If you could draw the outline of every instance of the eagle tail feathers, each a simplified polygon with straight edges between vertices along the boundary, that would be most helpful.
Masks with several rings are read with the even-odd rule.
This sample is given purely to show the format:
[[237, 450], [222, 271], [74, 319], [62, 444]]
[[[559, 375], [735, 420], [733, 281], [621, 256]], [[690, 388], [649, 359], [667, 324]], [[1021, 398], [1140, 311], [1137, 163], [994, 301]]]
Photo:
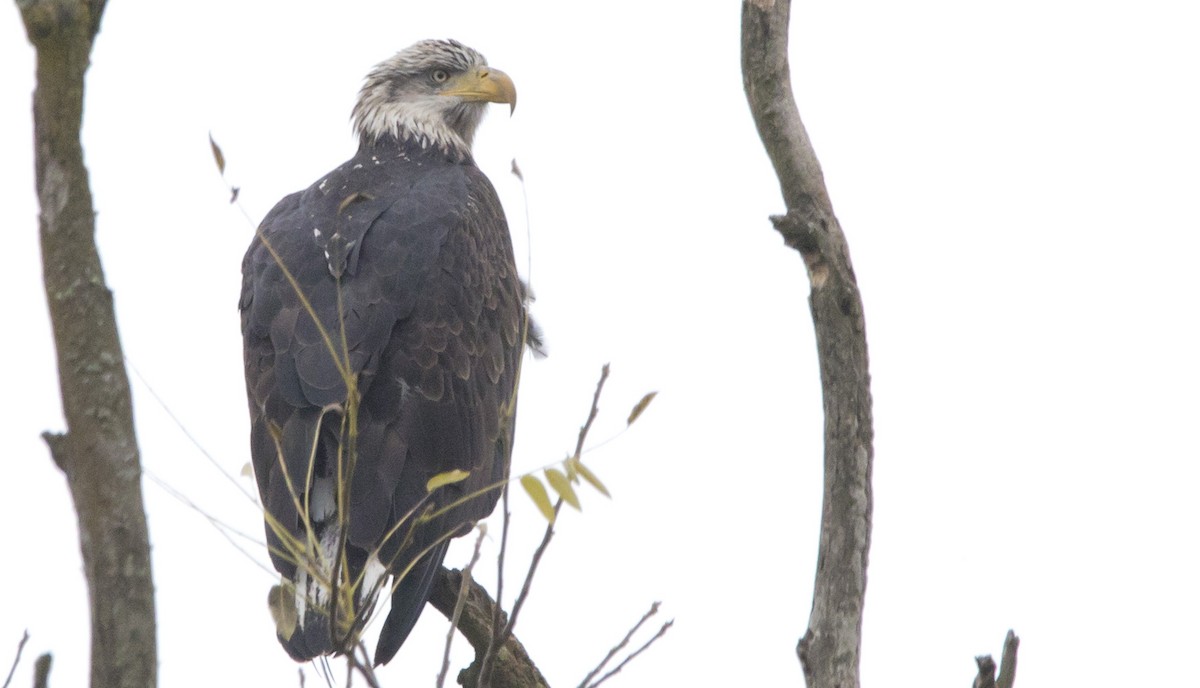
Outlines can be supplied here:
[[415, 626], [429, 597], [436, 575], [444, 560], [449, 543], [449, 538], [441, 542], [414, 564], [407, 574], [397, 583], [392, 595], [391, 608], [381, 630], [374, 656], [374, 665], [379, 666], [385, 664], [392, 659]]
[[[329, 528], [322, 534], [321, 541], [324, 556], [316, 565], [320, 571], [298, 566], [290, 585], [284, 587], [292, 591], [296, 623], [289, 639], [277, 632], [278, 639], [290, 656], [297, 661], [308, 661], [322, 656], [345, 653], [348, 645], [353, 645], [370, 615], [388, 573], [375, 554], [370, 556], [354, 547], [347, 548], [342, 558], [348, 568], [338, 576], [350, 587], [337, 595], [346, 604], [337, 606], [330, 604], [332, 596], [328, 583], [332, 576], [333, 562], [337, 556], [338, 536], [335, 529]], [[329, 621], [335, 613], [339, 621], [338, 635], [343, 641], [336, 641]]]

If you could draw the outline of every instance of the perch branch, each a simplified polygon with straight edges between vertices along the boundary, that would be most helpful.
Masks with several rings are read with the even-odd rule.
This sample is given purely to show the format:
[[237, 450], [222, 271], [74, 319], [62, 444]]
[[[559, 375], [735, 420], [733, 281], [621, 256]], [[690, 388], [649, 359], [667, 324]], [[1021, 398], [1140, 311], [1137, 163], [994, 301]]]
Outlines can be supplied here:
[[[477, 686], [480, 666], [492, 638], [493, 615], [499, 614], [503, 624], [506, 619], [504, 612], [496, 610], [496, 606], [485, 589], [473, 580], [469, 580], [457, 625], [460, 631], [475, 651], [475, 661], [458, 675], [458, 683], [463, 686]], [[515, 635], [510, 635], [495, 653], [489, 688], [548, 688], [548, 684]], [[463, 584], [463, 577], [460, 571], [441, 568], [435, 581], [429, 602], [448, 619], [453, 618]]]

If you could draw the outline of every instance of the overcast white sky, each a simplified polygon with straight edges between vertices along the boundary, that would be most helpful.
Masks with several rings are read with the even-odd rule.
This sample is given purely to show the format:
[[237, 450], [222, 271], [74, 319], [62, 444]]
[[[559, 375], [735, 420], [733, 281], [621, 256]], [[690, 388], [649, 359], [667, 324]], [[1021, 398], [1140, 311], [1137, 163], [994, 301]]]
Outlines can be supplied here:
[[[108, 7], [89, 73], [84, 142], [98, 213], [98, 234], [129, 361], [215, 462], [236, 476], [249, 457], [237, 311], [241, 257], [253, 228], [228, 201], [207, 146], [209, 130], [223, 144], [231, 177], [256, 222], [281, 195], [306, 186], [354, 151], [347, 115], [370, 66], [421, 37], [459, 37], [515, 78], [521, 103], [512, 119], [497, 106], [479, 135], [478, 159], [502, 193], [521, 256], [530, 249], [537, 310], [552, 356], [525, 368], [515, 466], [523, 470], [561, 459], [572, 446], [603, 362], [613, 363], [595, 440], [616, 435], [630, 406], [650, 389], [661, 394], [633, 430], [588, 455], [615, 498], [585, 493], [583, 514], [566, 513], [517, 632], [553, 685], [575, 685], [655, 599], [676, 627], [613, 685], [800, 685], [794, 649], [808, 615], [821, 493], [820, 397], [803, 265], [772, 231], [766, 216], [785, 210], [740, 90], [738, 2], [161, 2], [114, 0]], [[1019, 686], [1187, 684], [1200, 637], [1198, 458], [1200, 182], [1200, 9], [1179, 2], [796, 2], [792, 31], [794, 85], [851, 248], [864, 297], [876, 404], [875, 522], [863, 648], [864, 685], [968, 686], [977, 654], [998, 653], [1007, 628], [1022, 636]], [[25, 685], [36, 653], [54, 651], [53, 686], [85, 685], [87, 666], [87, 604], [69, 495], [38, 434], [62, 428], [51, 340], [40, 283], [29, 117], [34, 56], [11, 2], [0, 11], [0, 222], [5, 227], [6, 389], [0, 409], [8, 474], [0, 489], [6, 543], [0, 585], [0, 659], [5, 667], [24, 627], [33, 635], [15, 685]], [[145, 486], [158, 593], [161, 686], [296, 685], [296, 666], [277, 645], [264, 599], [271, 583], [261, 548], [241, 553], [190, 508], [149, 480]], [[235, 527], [260, 537], [257, 508], [227, 482], [135, 377], [137, 419], [146, 470]], [[446, 622], [431, 611], [382, 677], [386, 685], [433, 685]], [[543, 523], [524, 498], [516, 500], [514, 565], [524, 562]], [[515, 156], [527, 175], [531, 242], [520, 188], [507, 169]]]

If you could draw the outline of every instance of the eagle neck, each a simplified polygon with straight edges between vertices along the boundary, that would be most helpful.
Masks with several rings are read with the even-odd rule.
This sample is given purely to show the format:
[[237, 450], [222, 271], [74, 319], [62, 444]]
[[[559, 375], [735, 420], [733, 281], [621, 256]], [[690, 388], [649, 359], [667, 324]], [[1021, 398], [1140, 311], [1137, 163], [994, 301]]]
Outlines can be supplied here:
[[376, 139], [365, 137], [360, 138], [358, 156], [374, 156], [380, 159], [391, 159], [398, 158], [415, 161], [443, 161], [459, 164], [474, 164], [470, 149], [457, 145], [432, 145], [417, 135], [409, 135], [403, 130], [397, 135], [386, 134]]

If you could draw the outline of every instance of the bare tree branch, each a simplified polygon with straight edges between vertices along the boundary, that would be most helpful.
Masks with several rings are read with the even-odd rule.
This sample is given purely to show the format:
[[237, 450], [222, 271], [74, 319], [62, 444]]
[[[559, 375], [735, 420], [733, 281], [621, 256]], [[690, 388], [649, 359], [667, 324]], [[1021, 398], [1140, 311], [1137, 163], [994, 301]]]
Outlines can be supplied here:
[[9, 688], [12, 679], [15, 671], [20, 661], [23, 650], [29, 639], [29, 632], [26, 630], [18, 644], [12, 665], [2, 688]]
[[34, 670], [34, 688], [48, 688], [48, 677], [52, 662], [52, 657], [50, 653], [41, 654], [35, 661]]
[[636, 632], [649, 618], [657, 613], [660, 603], [656, 601], [652, 604], [650, 608], [635, 624], [618, 644], [612, 648], [595, 668], [584, 677], [578, 688], [588, 688], [589, 684], [593, 678], [601, 672], [604, 668], [615, 656], [619, 651], [626, 647]]
[[40, 231], [44, 278], [57, 353], [61, 397], [68, 431], [64, 434], [44, 434], [54, 460], [66, 476], [78, 517], [82, 555], [89, 591], [91, 618], [91, 686], [147, 688], [156, 684], [155, 614], [146, 521], [140, 484], [141, 470], [133, 424], [129, 385], [114, 315], [112, 296], [106, 285], [94, 238], [94, 209], [80, 141], [85, 73], [104, 6], [104, 0], [17, 0], [28, 36], [37, 53], [37, 84], [33, 101], [36, 187], [40, 204]]
[[1011, 629], [1007, 632], [1003, 650], [1002, 659], [997, 684], [997, 688], [1013, 688], [1015, 681], [1015, 676], [1017, 664], [1017, 653], [1019, 645], [1019, 639]]
[[[493, 632], [491, 641], [480, 662], [479, 683], [482, 687], [490, 686], [494, 656], [498, 647], [503, 647], [512, 634], [521, 610], [531, 591], [532, 582], [541, 560], [551, 541], [555, 532], [554, 527], [564, 501], [560, 495], [553, 506], [552, 512], [553, 518], [549, 518], [543, 537], [534, 553], [521, 590], [513, 604], [511, 617], [499, 633]], [[576, 461], [580, 458], [584, 444], [599, 410], [599, 402], [605, 384], [610, 373], [610, 365], [606, 363], [602, 368], [586, 421], [581, 427], [577, 437], [577, 443], [573, 457]], [[505, 508], [505, 527], [501, 553], [503, 555], [507, 532], [508, 512], [506, 499]], [[493, 606], [498, 610], [501, 605], [497, 602]], [[493, 627], [500, 627], [494, 620]]]
[[628, 645], [634, 635], [648, 619], [657, 613], [660, 603], [655, 601], [650, 608], [627, 633], [621, 641], [609, 651], [599, 665], [583, 679], [579, 688], [596, 688], [610, 678], [618, 673], [630, 662], [648, 648], [668, 631], [673, 625], [674, 620], [668, 621], [661, 626], [658, 632], [636, 650], [629, 654], [614, 668], [593, 683], [591, 681], [616, 655], [620, 651]]
[[[481, 662], [491, 642], [493, 617], [497, 612], [495, 603], [482, 586], [472, 580], [468, 586], [458, 624], [459, 629], [475, 651], [475, 662], [458, 675], [458, 683], [463, 686], [477, 686]], [[515, 636], [510, 635], [496, 653], [489, 688], [548, 688], [548, 684]], [[430, 603], [449, 619], [453, 617], [463, 582], [462, 574], [458, 571], [441, 568], [431, 593]], [[502, 623], [506, 620], [504, 613], [500, 611]]]
[[995, 674], [996, 670], [996, 665], [991, 655], [976, 656], [977, 670], [977, 675], [973, 682], [972, 688], [996, 688]]
[[824, 403], [825, 477], [818, 565], [808, 629], [796, 647], [809, 688], [853, 688], [859, 685], [861, 630], [872, 514], [871, 472], [873, 459], [873, 429], [864, 314], [844, 235], [834, 215], [821, 170], [792, 95], [787, 53], [790, 0], [744, 0], [742, 18], [742, 68], [746, 94], [761, 138], [778, 177], [788, 214], [771, 218], [789, 246], [801, 252], [811, 282], [810, 305], [815, 328]]
[[673, 626], [674, 620], [671, 620], [664, 623], [656, 633], [636, 650], [628, 655], [614, 668], [605, 674], [596, 682], [591, 684], [589, 688], [596, 688], [612, 677], [619, 673], [623, 668], [663, 636]]
[[[449, 671], [451, 647], [462, 611], [465, 604], [474, 567], [480, 557], [483, 540], [487, 532], [485, 527], [479, 526], [476, 540], [471, 560], [461, 573], [462, 582], [459, 589], [458, 598], [451, 618], [444, 649], [442, 665], [436, 681], [436, 688], [443, 688], [446, 677]], [[493, 614], [493, 629], [496, 624], [496, 616]]]
[[[344, 655], [347, 663], [347, 671], [346, 688], [350, 687], [353, 675], [356, 673], [362, 676], [366, 681], [369, 688], [380, 688], [381, 685], [374, 671], [369, 652], [364, 642], [360, 642]], [[362, 655], [360, 660], [358, 653]]]
[[1013, 688], [1015, 681], [1015, 677], [1019, 639], [1012, 630], [1009, 630], [1005, 639], [999, 675], [996, 674], [997, 667], [991, 655], [985, 655], [976, 657], [978, 671], [973, 683], [973, 688]]

